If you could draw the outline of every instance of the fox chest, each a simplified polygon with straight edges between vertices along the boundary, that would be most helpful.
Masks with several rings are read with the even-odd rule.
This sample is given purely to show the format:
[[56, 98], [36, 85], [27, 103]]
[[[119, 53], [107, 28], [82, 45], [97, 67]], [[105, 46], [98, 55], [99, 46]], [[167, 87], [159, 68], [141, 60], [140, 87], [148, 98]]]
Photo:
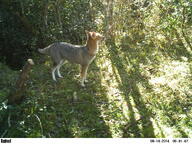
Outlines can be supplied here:
[[82, 64], [87, 65], [91, 64], [92, 62], [95, 58], [95, 56], [87, 56], [86, 58], [85, 56], [82, 60]]

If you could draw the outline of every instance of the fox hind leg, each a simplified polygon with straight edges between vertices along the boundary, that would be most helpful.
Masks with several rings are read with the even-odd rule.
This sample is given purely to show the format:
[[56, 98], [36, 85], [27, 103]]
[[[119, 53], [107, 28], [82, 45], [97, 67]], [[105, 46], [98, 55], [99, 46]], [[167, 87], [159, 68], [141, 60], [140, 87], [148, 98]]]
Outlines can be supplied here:
[[55, 74], [55, 72], [57, 68], [57, 66], [54, 66], [52, 69], [52, 77], [54, 81], [56, 81]]
[[[52, 75], [53, 80], [56, 81], [55, 72], [57, 71], [58, 73], [58, 68], [60, 67], [60, 62], [57, 62], [53, 61]], [[60, 74], [60, 71], [59, 73]], [[62, 75], [60, 75], [60, 76], [61, 76]]]
[[56, 70], [58, 75], [58, 77], [62, 78], [63, 77], [60, 72], [60, 69], [64, 62], [64, 60], [61, 60], [57, 66]]
[[60, 68], [62, 64], [62, 60], [59, 54], [60, 53], [52, 53], [51, 57], [53, 61], [52, 77], [54, 81], [56, 81], [55, 72], [57, 71], [58, 76], [62, 76], [61, 75], [59, 71]]

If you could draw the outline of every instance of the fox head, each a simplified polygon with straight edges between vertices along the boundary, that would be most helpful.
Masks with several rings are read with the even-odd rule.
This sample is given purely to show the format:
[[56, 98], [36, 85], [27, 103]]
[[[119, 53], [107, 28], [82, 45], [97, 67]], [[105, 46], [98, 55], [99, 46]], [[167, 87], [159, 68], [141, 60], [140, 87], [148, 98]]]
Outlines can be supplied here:
[[86, 31], [87, 37], [87, 41], [86, 45], [88, 49], [90, 55], [94, 55], [92, 56], [96, 55], [97, 52], [99, 47], [98, 46], [98, 42], [104, 38], [105, 37], [100, 34], [96, 32], [92, 32]]
[[95, 32], [93, 32], [85, 31], [87, 35], [88, 40], [89, 38], [93, 40], [98, 41], [102, 40], [104, 37], [104, 36], [99, 33]]

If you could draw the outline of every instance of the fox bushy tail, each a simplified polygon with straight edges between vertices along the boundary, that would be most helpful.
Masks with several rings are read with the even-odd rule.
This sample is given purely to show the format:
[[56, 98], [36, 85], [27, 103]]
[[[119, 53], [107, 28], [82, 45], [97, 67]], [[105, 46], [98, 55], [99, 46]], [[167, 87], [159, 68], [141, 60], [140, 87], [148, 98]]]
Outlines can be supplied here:
[[47, 47], [42, 49], [38, 49], [38, 52], [42, 54], [46, 54], [49, 55], [50, 49], [51, 46], [49, 46]]

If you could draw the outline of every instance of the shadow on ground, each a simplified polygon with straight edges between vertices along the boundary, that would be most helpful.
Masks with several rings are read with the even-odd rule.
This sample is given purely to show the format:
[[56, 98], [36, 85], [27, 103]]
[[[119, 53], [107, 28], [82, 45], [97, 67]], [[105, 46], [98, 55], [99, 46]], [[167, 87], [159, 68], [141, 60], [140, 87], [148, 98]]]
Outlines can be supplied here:
[[[129, 116], [129, 120], [123, 129], [123, 137], [155, 137], [154, 130], [151, 119], [152, 115], [152, 114], [145, 104], [142, 97], [137, 84], [142, 83], [150, 89], [150, 85], [148, 83], [147, 78], [143, 77], [140, 71], [139, 64], [140, 63], [136, 64], [134, 61], [137, 59], [132, 59], [129, 57], [136, 57], [132, 55], [134, 55], [137, 53], [130, 53], [127, 51], [123, 51], [121, 50], [122, 55], [119, 54], [121, 53], [117, 50], [119, 49], [116, 45], [114, 40], [113, 39], [109, 39], [106, 43], [107, 47], [110, 52], [110, 57], [113, 67], [117, 70], [121, 80], [121, 83], [119, 83], [119, 88], [123, 93], [124, 99], [126, 100], [129, 113], [128, 118]], [[135, 116], [136, 114], [134, 109], [138, 110], [137, 111], [140, 116], [136, 120]], [[128, 66], [132, 66], [129, 69]], [[133, 102], [130, 102], [132, 98]], [[135, 105], [132, 104], [134, 103]]]
[[74, 76], [78, 74], [78, 70], [77, 66], [69, 64], [64, 65], [62, 69], [63, 79], [59, 79], [57, 83], [53, 82], [51, 78], [51, 74], [49, 68], [45, 66], [35, 66], [30, 77], [34, 78], [29, 82], [28, 88], [26, 94], [26, 100], [17, 109], [16, 107], [12, 110], [12, 114], [10, 118], [11, 128], [7, 129], [8, 130], [5, 137], [45, 137], [62, 138], [85, 137], [112, 137], [109, 128], [105, 123], [102, 116], [99, 108], [102, 103], [107, 101], [105, 91], [101, 85], [101, 79], [99, 69], [94, 62], [88, 71], [88, 79], [89, 81], [85, 89], [81, 87], [78, 78]]

